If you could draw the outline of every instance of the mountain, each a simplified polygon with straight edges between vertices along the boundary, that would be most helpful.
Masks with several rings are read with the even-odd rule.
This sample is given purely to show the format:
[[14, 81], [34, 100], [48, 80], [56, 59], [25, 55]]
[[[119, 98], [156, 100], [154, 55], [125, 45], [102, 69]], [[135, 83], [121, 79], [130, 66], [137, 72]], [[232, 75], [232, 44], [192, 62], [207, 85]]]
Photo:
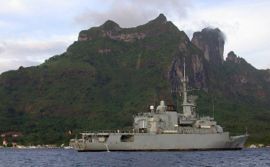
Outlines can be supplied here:
[[214, 29], [210, 28], [205, 28], [200, 32], [196, 32], [193, 34], [192, 43], [196, 46], [201, 50], [203, 51], [204, 58], [209, 62], [213, 64], [218, 64], [218, 65], [222, 64], [224, 60], [223, 57], [225, 40], [225, 36], [218, 28]]
[[[258, 142], [269, 143], [270, 136], [265, 134], [270, 128], [268, 124], [269, 119], [270, 75], [269, 70], [258, 70], [231, 51], [225, 61], [223, 55], [225, 42], [223, 33], [219, 29], [206, 28], [199, 32], [195, 32], [191, 40], [161, 13], [157, 18], [143, 25], [131, 28], [123, 28], [113, 21], [109, 20], [100, 26], [81, 31], [78, 36], [78, 40], [71, 44], [64, 53], [52, 57], [38, 66], [25, 68], [21, 66], [18, 70], [6, 72], [0, 75], [0, 133], [15, 131], [19, 132], [24, 135], [17, 140], [22, 143], [34, 144], [47, 143], [61, 143], [66, 142], [78, 132], [91, 129], [118, 129], [123, 127], [127, 128], [132, 126], [132, 114], [148, 110], [148, 105], [155, 104], [162, 99], [179, 107], [181, 98], [177, 95], [181, 87], [180, 81], [183, 75], [183, 62], [186, 61], [190, 85], [197, 90], [191, 93], [200, 96], [198, 101], [199, 115], [213, 114], [218, 121], [233, 133], [243, 133], [247, 127], [251, 135], [250, 142]], [[216, 109], [212, 112], [213, 104]]]

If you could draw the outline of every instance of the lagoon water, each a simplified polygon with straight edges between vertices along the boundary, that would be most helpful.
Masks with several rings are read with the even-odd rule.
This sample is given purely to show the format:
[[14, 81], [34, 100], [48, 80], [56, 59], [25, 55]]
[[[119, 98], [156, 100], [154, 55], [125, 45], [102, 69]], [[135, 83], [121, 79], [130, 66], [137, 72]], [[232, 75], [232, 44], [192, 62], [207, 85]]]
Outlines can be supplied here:
[[191, 167], [195, 166], [206, 167], [243, 167], [255, 167], [253, 166], [262, 167], [270, 167], [270, 148], [256, 149], [246, 149], [238, 151], [199, 151], [195, 152], [191, 151], [183, 152], [87, 152], [79, 153], [73, 150], [55, 149], [5, 149], [0, 149], [0, 167], [55, 167], [76, 167], [91, 166], [117, 167], [126, 166], [130, 167], [135, 166], [145, 167], [156, 166], [154, 167], [162, 166]]

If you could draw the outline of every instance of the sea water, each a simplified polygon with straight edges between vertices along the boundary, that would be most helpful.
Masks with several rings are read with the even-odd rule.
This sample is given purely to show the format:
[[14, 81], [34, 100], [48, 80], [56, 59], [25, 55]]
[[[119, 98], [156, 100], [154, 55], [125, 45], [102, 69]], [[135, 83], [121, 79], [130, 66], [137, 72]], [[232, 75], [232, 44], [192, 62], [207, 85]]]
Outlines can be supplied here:
[[75, 150], [55, 149], [20, 149], [4, 148], [0, 150], [0, 167], [70, 167], [81, 167], [85, 166], [98, 167], [119, 167], [124, 166], [133, 167], [131, 166], [149, 167], [153, 166], [157, 167], [161, 166], [164, 167], [170, 166], [183, 167], [191, 167], [195, 166], [208, 167], [255, 167], [253, 166], [262, 167], [270, 167], [270, 148], [254, 149], [245, 149], [237, 151], [197, 151], [175, 152], [76, 152]]

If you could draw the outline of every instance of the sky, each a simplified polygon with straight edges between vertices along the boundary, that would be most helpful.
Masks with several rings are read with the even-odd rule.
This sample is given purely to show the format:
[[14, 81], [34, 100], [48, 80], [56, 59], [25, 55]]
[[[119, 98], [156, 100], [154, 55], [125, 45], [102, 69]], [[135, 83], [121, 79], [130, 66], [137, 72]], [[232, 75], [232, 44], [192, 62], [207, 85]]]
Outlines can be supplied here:
[[225, 59], [228, 52], [232, 50], [239, 56], [245, 59], [254, 66], [259, 69], [263, 69], [270, 68], [270, 18], [270, 0], [173, 0], [102, 0], [104, 1], [95, 0], [0, 0], [0, 73], [10, 70], [15, 70], [22, 66], [26, 67], [40, 64], [50, 57], [65, 52], [66, 48], [78, 39], [77, 38], [79, 31], [103, 24], [108, 19], [113, 20], [118, 23], [121, 27], [133, 27], [147, 22], [155, 18], [162, 13], [181, 30], [185, 31], [191, 39], [193, 32], [198, 31], [206, 27], [218, 28], [225, 34], [226, 38], [224, 57]]

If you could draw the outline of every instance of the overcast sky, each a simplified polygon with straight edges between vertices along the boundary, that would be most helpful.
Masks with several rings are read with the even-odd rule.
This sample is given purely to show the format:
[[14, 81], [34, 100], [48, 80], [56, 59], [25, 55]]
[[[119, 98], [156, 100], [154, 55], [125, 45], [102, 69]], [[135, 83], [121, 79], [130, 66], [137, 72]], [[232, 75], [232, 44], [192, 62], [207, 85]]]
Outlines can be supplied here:
[[199, 31], [205, 27], [218, 27], [226, 34], [226, 40], [224, 58], [231, 49], [239, 56], [244, 58], [257, 68], [261, 69], [270, 68], [270, 0], [222, 0], [218, 1], [214, 0], [114, 0], [105, 0], [101, 1], [97, 0], [0, 0], [0, 73], [9, 70], [13, 70], [21, 66], [25, 67], [40, 64], [46, 59], [54, 55], [59, 54], [65, 51], [67, 47], [75, 41], [80, 30], [89, 28], [93, 26], [97, 26], [109, 19], [116, 21], [122, 27], [130, 27], [139, 25], [157, 17], [160, 13], [164, 13], [168, 20], [171, 20], [180, 30], [184, 30], [191, 39], [193, 31]]

